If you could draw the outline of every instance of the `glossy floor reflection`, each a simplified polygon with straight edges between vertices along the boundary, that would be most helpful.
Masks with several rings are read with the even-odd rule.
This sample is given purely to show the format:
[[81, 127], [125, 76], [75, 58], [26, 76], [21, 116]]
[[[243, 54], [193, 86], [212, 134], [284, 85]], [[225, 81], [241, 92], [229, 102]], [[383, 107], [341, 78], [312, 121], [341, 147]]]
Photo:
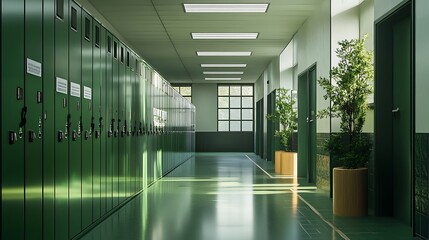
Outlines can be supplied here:
[[142, 193], [95, 228], [81, 239], [91, 239], [158, 240], [261, 240], [288, 239], [292, 240], [311, 239], [398, 239], [403, 240], [412, 239], [411, 228], [392, 219], [371, 217], [359, 218], [336, 218], [332, 216], [331, 202], [326, 193], [319, 192], [312, 186], [303, 184], [295, 179], [276, 178], [271, 172], [272, 164], [259, 159], [253, 154], [231, 153], [198, 154]]

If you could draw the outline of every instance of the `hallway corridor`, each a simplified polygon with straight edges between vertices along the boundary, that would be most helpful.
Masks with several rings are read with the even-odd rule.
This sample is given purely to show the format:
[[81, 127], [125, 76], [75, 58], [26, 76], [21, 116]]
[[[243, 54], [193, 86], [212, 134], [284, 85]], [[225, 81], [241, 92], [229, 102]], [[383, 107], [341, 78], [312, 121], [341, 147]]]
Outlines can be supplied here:
[[271, 164], [257, 158], [254, 154], [232, 153], [206, 153], [197, 155], [173, 171], [167, 176], [150, 187], [83, 237], [84, 240], [108, 239], [139, 240], [145, 239], [150, 240], [260, 240], [289, 239], [293, 240], [310, 239], [394, 239], [403, 240], [412, 239], [412, 229], [394, 219], [369, 217], [363, 218], [332, 218], [330, 200], [326, 193], [317, 192], [314, 187], [294, 183], [293, 179], [270, 178]]

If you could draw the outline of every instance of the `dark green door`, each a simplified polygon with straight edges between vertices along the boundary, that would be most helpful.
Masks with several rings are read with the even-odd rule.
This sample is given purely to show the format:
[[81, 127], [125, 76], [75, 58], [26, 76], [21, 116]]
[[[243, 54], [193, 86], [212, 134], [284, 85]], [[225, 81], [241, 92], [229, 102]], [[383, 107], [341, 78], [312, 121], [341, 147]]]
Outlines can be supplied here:
[[411, 122], [410, 118], [411, 114], [410, 108], [411, 104], [410, 92], [411, 92], [410, 66], [411, 46], [411, 22], [410, 17], [408, 17], [393, 25], [393, 96], [392, 103], [393, 145], [392, 149], [393, 153], [394, 171], [394, 175], [393, 179], [395, 188], [394, 193], [394, 216], [408, 223], [411, 223], [411, 149], [410, 144]]
[[[267, 119], [267, 161], [274, 161], [275, 156], [276, 144], [276, 137], [274, 136], [275, 132], [278, 128], [278, 123], [274, 121], [270, 120]], [[276, 96], [276, 90], [273, 90], [267, 97], [267, 114], [273, 114], [275, 110], [276, 106], [275, 104]]]
[[315, 182], [316, 174], [316, 106], [316, 67], [315, 65], [299, 75], [298, 80], [298, 177], [307, 177], [309, 182]]

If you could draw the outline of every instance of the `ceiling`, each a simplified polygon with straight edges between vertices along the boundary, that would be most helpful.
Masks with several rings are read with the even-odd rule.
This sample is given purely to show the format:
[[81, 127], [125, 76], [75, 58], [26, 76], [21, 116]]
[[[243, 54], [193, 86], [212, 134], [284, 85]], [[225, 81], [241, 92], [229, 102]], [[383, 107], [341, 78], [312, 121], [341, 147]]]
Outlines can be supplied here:
[[[88, 0], [132, 45], [139, 54], [156, 70], [167, 80], [171, 82], [194, 83], [207, 82], [204, 77], [242, 77], [241, 83], [255, 82], [273, 58], [279, 55], [298, 29], [320, 4], [320, 0], [260, 0], [240, 0], [228, 1], [223, 3], [270, 3], [266, 13], [185, 13], [183, 3], [222, 3], [217, 0], [200, 0], [196, 1], [188, 0], [181, 1], [171, 0]], [[191, 32], [256, 32], [260, 34], [256, 40], [192, 40]], [[252, 51], [252, 55], [248, 57], [198, 57], [196, 51]], [[200, 67], [201, 63], [247, 63], [247, 68], [228, 68], [204, 69]], [[243, 75], [236, 76], [226, 75], [203, 75], [203, 71], [244, 71]]]

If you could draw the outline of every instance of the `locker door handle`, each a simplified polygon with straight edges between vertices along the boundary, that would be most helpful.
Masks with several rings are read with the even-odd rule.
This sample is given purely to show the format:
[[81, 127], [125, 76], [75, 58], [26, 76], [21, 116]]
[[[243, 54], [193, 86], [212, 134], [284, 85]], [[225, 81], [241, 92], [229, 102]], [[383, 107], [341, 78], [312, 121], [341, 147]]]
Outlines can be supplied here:
[[400, 111], [399, 107], [397, 108], [392, 110], [392, 114], [393, 112], [394, 114], [399, 112]]
[[29, 132], [29, 141], [30, 143], [34, 142], [36, 138], [36, 134], [35, 131], [31, 130], [29, 130], [28, 134]]
[[9, 144], [14, 144], [18, 139], [17, 133], [13, 131], [9, 131]]

